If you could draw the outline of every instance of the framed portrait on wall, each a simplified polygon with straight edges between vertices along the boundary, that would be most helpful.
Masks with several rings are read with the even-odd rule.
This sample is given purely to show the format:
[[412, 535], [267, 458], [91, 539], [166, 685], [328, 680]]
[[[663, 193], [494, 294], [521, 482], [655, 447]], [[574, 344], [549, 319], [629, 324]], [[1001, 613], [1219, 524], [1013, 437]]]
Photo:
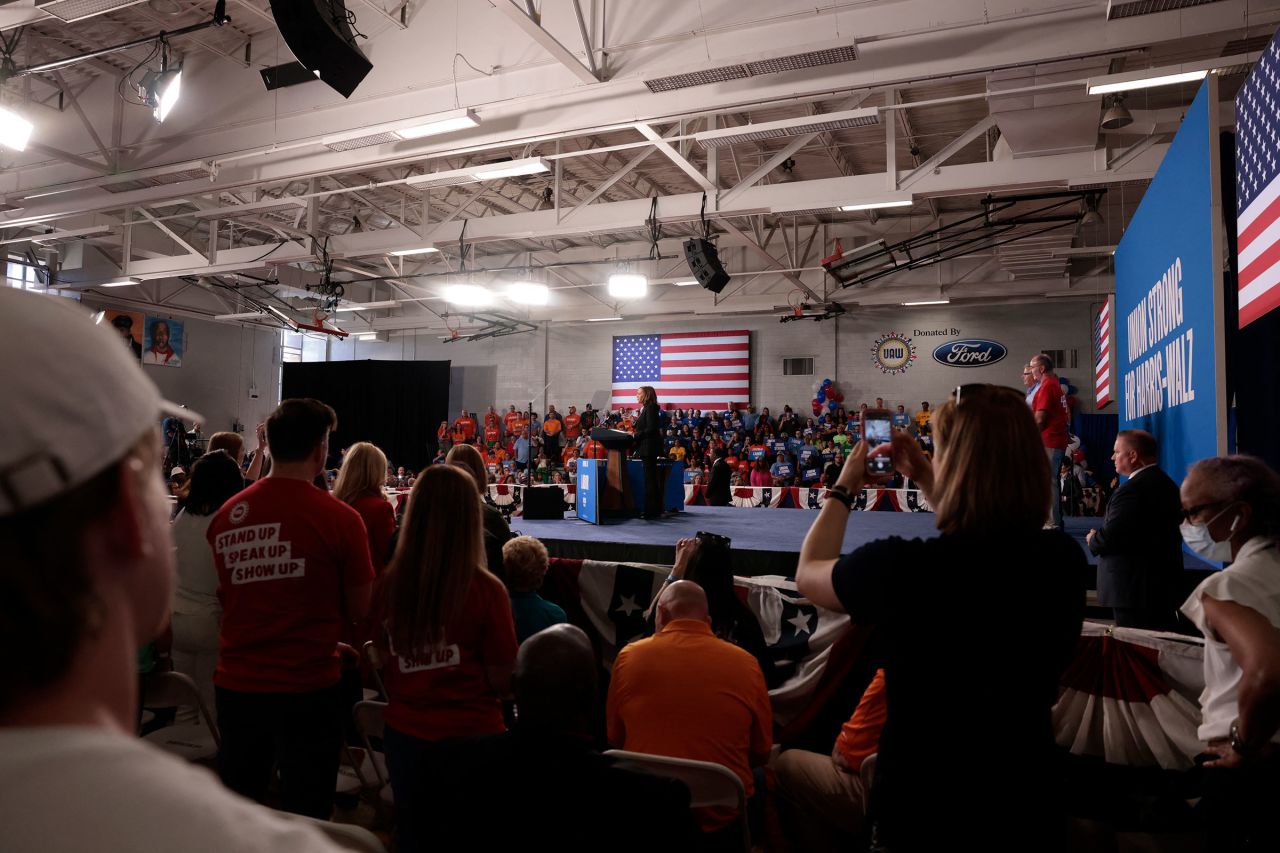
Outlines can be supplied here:
[[145, 320], [145, 336], [142, 363], [170, 367], [181, 367], [185, 348], [184, 325], [180, 320], [148, 316]]
[[124, 344], [133, 354], [135, 358], [141, 359], [143, 350], [142, 343], [144, 323], [143, 313], [107, 310], [103, 313], [102, 323], [109, 326], [120, 335]]

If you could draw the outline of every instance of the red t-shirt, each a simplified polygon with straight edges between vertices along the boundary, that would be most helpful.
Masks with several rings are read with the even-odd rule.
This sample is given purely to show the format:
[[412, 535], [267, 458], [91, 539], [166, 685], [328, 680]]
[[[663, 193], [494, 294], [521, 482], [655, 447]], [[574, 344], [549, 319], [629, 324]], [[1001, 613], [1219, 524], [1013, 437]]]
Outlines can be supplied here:
[[578, 438], [581, 434], [580, 429], [581, 417], [577, 414], [570, 413], [564, 417], [565, 436], [574, 439]]
[[486, 667], [512, 666], [518, 647], [508, 593], [500, 580], [490, 574], [477, 572], [470, 583], [466, 603], [446, 627], [443, 645], [409, 657], [392, 648], [385, 631], [385, 595], [376, 594], [377, 622], [381, 634], [374, 640], [388, 652], [382, 675], [389, 700], [384, 721], [399, 732], [431, 742], [448, 737], [499, 733], [505, 730], [500, 698], [486, 680]]
[[484, 423], [486, 427], [500, 428], [501, 424], [501, 417], [495, 412], [489, 412], [484, 415]]
[[486, 442], [492, 444], [499, 441], [501, 434], [497, 426], [486, 426], [484, 434]]
[[[1040, 385], [1032, 401], [1032, 412], [1045, 410], [1048, 414], [1047, 423], [1041, 431], [1042, 441], [1046, 448], [1057, 449], [1065, 449], [1069, 442], [1067, 429], [1068, 417], [1068, 408], [1065, 392], [1056, 376], [1046, 373], [1041, 379]], [[1056, 470], [1052, 475], [1057, 476]]]
[[307, 692], [331, 687], [339, 681], [340, 668], [337, 645], [349, 620], [342, 605], [347, 591], [372, 583], [374, 576], [366, 531], [359, 512], [306, 481], [266, 476], [232, 498], [213, 517], [207, 531], [218, 574], [223, 612], [215, 684], [226, 689], [255, 692]]
[[365, 525], [370, 552], [371, 562], [376, 574], [380, 575], [385, 567], [388, 549], [395, 531], [395, 510], [387, 499], [380, 495], [368, 495], [356, 500], [352, 505], [360, 515]]
[[503, 419], [505, 426], [505, 430], [508, 435], [514, 434], [517, 422], [520, 420], [520, 414], [517, 412], [508, 412]]
[[459, 431], [464, 435], [466, 440], [469, 441], [475, 437], [477, 429], [477, 425], [476, 420], [472, 417], [460, 417], [454, 422], [455, 430]]

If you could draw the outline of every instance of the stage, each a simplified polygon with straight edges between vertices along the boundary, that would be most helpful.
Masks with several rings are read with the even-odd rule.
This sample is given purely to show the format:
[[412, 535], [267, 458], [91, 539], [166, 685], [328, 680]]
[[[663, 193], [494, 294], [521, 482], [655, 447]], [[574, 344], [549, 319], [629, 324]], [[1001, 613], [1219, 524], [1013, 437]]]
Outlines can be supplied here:
[[[674, 545], [679, 539], [693, 536], [700, 530], [731, 537], [736, 574], [747, 576], [771, 574], [793, 576], [803, 539], [817, 515], [815, 510], [690, 506], [672, 517], [649, 521], [636, 518], [612, 520], [602, 526], [585, 523], [568, 514], [564, 520], [530, 520], [519, 517], [511, 518], [511, 529], [539, 538], [554, 557], [620, 562], [637, 562], [670, 565], [674, 560]], [[868, 542], [890, 536], [930, 538], [938, 535], [933, 512], [877, 512], [851, 512], [842, 550], [845, 554]], [[1064, 519], [1065, 531], [1077, 541], [1092, 565], [1098, 562], [1085, 545], [1087, 530], [1101, 526], [1100, 517], [1069, 517]], [[1208, 566], [1189, 554], [1184, 556], [1184, 569], [1206, 570]]]

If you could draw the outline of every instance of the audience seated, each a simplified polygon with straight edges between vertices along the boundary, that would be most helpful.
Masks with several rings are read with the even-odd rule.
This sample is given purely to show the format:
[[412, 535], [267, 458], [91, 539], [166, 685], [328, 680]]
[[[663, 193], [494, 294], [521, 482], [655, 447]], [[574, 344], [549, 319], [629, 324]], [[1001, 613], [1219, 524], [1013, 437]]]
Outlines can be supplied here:
[[778, 803], [785, 836], [795, 853], [822, 853], [854, 849], [863, 830], [869, 790], [861, 771], [865, 760], [876, 752], [887, 715], [883, 670], [878, 670], [865, 690], [852, 716], [843, 726], [830, 756], [794, 748], [780, 753], [771, 764], [776, 778]]
[[432, 849], [433, 838], [414, 816], [431, 808], [430, 782], [433, 772], [433, 746], [444, 738], [501, 733], [505, 728], [501, 702], [507, 695], [517, 645], [510, 603], [503, 583], [484, 567], [481, 511], [474, 478], [460, 467], [447, 465], [428, 468], [416, 482], [408, 504], [397, 549], [375, 596], [371, 637], [384, 662], [383, 679], [388, 698], [384, 745], [397, 813], [407, 818], [396, 823], [397, 851], [408, 853]]
[[[381, 574], [390, 556], [389, 552], [396, 528], [395, 510], [383, 492], [381, 476], [387, 465], [385, 456], [379, 448], [369, 442], [359, 442], [351, 447], [346, 455], [333, 489], [333, 497], [353, 507], [360, 514], [365, 526], [371, 561], [376, 574]], [[404, 467], [399, 467], [398, 481], [403, 477]]]
[[399, 819], [419, 822], [421, 836], [430, 839], [431, 850], [450, 851], [474, 849], [479, 832], [485, 847], [496, 850], [554, 849], [563, 853], [654, 853], [661, 850], [682, 853], [701, 849], [699, 833], [689, 811], [690, 793], [680, 781], [652, 775], [599, 753], [592, 747], [591, 732], [598, 666], [587, 636], [575, 626], [557, 625], [531, 636], [519, 649], [513, 679], [518, 721], [509, 733], [441, 742], [434, 751], [426, 786], [426, 809], [416, 814], [397, 809]]
[[[628, 644], [617, 654], [607, 698], [607, 724], [609, 744], [626, 750], [715, 762], [737, 773], [750, 797], [756, 790], [752, 767], [764, 764], [772, 744], [772, 711], [760, 666], [751, 654], [713, 635], [705, 591], [691, 581], [675, 581], [665, 586], [657, 602], [655, 636]], [[705, 833], [725, 830], [734, 819], [732, 810], [717, 807], [703, 810], [698, 819]]]
[[[138, 717], [137, 650], [161, 632], [170, 606], [175, 575], [157, 419], [180, 409], [164, 400], [112, 328], [94, 324], [88, 312], [71, 300], [0, 287], [0, 360], [10, 368], [0, 373], [0, 393], [21, 405], [0, 417], [0, 470], [7, 472], [0, 499], [0, 640], [12, 653], [0, 689], [0, 850], [10, 853], [159, 850], [211, 853], [230, 850], [259, 853], [334, 853], [337, 849], [313, 828], [284, 819], [227, 791], [209, 774], [134, 737]], [[62, 476], [12, 476], [22, 466], [29, 471], [60, 471]], [[23, 363], [42, 365], [39, 371], [13, 369]], [[69, 411], [77, 412], [77, 423], [67, 427]], [[94, 429], [80, 429], [80, 418]]]
[[239, 467], [224, 449], [206, 453], [193, 464], [185, 505], [170, 526], [175, 548], [177, 579], [171, 615], [173, 669], [193, 678], [212, 714], [215, 708], [214, 675], [217, 658], [222, 607], [218, 598], [218, 576], [206, 534], [212, 515], [245, 486]]
[[548, 552], [544, 545], [532, 536], [517, 536], [504, 544], [502, 550], [517, 640], [520, 644], [534, 634], [552, 625], [567, 622], [566, 614], [560, 606], [545, 600], [538, 593], [549, 566]]

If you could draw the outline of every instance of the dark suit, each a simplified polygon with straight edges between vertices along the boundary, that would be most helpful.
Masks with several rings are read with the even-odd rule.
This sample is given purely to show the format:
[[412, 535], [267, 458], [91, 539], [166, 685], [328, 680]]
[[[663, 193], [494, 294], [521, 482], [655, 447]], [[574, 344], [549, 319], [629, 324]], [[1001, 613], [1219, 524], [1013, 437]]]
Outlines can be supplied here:
[[732, 474], [732, 467], [721, 457], [715, 460], [711, 466], [707, 494], [708, 504], [714, 506], [727, 506], [730, 502], [730, 486]]
[[1099, 605], [1113, 608], [1118, 626], [1162, 630], [1174, 630], [1183, 569], [1181, 523], [1181, 503], [1178, 485], [1158, 467], [1150, 466], [1138, 472], [1116, 490], [1107, 507], [1103, 527], [1097, 531], [1090, 544], [1091, 551], [1100, 557], [1097, 585]]
[[665, 483], [665, 468], [659, 466], [659, 457], [665, 457], [665, 450], [661, 432], [661, 424], [659, 407], [656, 403], [650, 402], [644, 406], [639, 417], [634, 421], [635, 454], [644, 461], [645, 495], [645, 503], [642, 515], [646, 518], [657, 518], [662, 514], [663, 494]]

